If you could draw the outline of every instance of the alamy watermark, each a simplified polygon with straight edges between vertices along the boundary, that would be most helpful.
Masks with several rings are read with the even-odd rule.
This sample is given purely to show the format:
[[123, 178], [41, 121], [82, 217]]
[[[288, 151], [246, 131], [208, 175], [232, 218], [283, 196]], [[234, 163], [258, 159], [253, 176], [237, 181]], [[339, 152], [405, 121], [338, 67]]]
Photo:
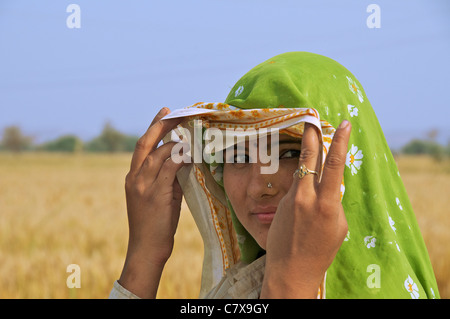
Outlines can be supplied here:
[[371, 289], [376, 288], [380, 288], [381, 286], [381, 275], [380, 266], [376, 264], [369, 264], [366, 269], [368, 273], [372, 273], [367, 277], [366, 283], [367, 287]]
[[375, 4], [371, 4], [367, 6], [366, 12], [371, 14], [367, 17], [366, 24], [368, 28], [381, 28], [381, 9], [379, 5]]
[[[77, 4], [69, 4], [66, 8], [66, 12], [71, 14], [66, 18], [66, 24], [67, 28], [72, 29], [77, 29], [81, 28], [81, 7]], [[381, 28], [381, 7], [377, 4], [369, 4], [366, 9], [366, 12], [371, 14], [366, 18], [366, 24], [368, 28]], [[238, 90], [236, 93], [238, 94]]]
[[200, 163], [205, 162], [209, 164], [220, 163], [259, 163], [265, 165], [261, 165], [261, 174], [273, 174], [278, 171], [279, 163], [279, 130], [276, 128], [264, 128], [256, 129], [252, 128], [244, 129], [238, 128], [234, 129], [228, 128], [224, 130], [216, 128], [208, 128], [204, 129], [201, 120], [195, 120], [193, 127], [193, 135], [189, 129], [176, 130], [172, 131], [172, 140], [182, 140], [172, 148], [171, 157], [174, 162], [179, 163]]
[[67, 277], [66, 282], [66, 286], [69, 288], [81, 288], [81, 269], [79, 265], [77, 264], [69, 264], [66, 269], [66, 272], [71, 274]]
[[81, 9], [79, 5], [77, 4], [69, 4], [66, 9], [66, 12], [71, 14], [66, 18], [66, 24], [67, 28], [72, 29], [76, 28], [77, 29], [81, 28]]

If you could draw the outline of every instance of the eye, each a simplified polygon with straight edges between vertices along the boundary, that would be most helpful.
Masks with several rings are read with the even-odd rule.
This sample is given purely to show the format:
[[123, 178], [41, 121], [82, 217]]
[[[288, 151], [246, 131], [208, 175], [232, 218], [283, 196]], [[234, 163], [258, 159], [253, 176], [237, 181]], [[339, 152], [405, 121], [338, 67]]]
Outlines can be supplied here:
[[249, 163], [250, 161], [250, 159], [248, 155], [246, 154], [235, 154], [233, 159], [234, 161], [234, 163]]
[[228, 150], [225, 156], [224, 157], [225, 163], [236, 164], [250, 163], [251, 161], [250, 155], [245, 152], [247, 151], [241, 150]]
[[280, 159], [298, 158], [299, 158], [300, 154], [300, 150], [294, 149], [290, 149], [285, 151], [280, 155]]

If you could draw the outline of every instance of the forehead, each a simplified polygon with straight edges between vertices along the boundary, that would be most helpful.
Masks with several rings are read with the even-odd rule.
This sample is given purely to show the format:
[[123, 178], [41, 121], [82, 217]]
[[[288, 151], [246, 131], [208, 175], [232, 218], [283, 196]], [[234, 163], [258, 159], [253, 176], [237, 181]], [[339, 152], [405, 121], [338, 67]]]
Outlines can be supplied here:
[[280, 134], [275, 136], [275, 137], [269, 135], [268, 137], [267, 135], [267, 144], [272, 144], [277, 142], [277, 141], [281, 144], [301, 143], [301, 139], [292, 136], [284, 133], [280, 133]]

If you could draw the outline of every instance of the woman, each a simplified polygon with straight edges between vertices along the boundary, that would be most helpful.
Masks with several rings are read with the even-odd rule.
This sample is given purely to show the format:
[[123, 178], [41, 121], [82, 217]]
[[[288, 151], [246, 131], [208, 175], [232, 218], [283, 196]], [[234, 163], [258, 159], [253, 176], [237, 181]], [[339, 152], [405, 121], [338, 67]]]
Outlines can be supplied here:
[[[184, 110], [171, 113], [165, 108], [160, 111], [147, 131], [137, 144], [126, 180], [126, 189], [130, 236], [126, 260], [120, 280], [115, 284], [110, 297], [127, 298], [155, 298], [163, 266], [171, 254], [183, 194], [200, 230], [205, 246], [201, 296], [213, 298], [438, 298], [439, 294], [429, 258], [409, 201], [394, 161], [372, 108], [360, 84], [348, 70], [329, 58], [307, 52], [291, 52], [279, 55], [258, 65], [241, 78], [232, 89], [225, 102], [212, 104], [200, 103]], [[200, 151], [207, 146], [206, 135], [201, 134], [202, 144], [190, 139], [191, 154], [211, 155], [214, 159], [203, 156], [201, 163], [175, 160], [174, 155], [184, 156], [188, 149], [170, 140], [158, 148], [159, 141], [177, 126], [184, 129], [176, 131], [185, 138], [195, 136], [196, 129], [194, 120], [201, 120], [202, 132], [215, 127], [222, 132], [238, 132], [238, 128], [271, 128], [279, 130], [279, 140], [273, 134], [264, 141], [258, 134], [258, 150], [264, 145], [278, 165], [274, 172], [262, 175], [261, 170], [269, 165], [258, 156], [252, 159], [250, 152], [253, 139], [247, 139], [240, 152], [233, 142], [215, 148], [211, 153]], [[222, 151], [225, 159], [223, 165], [216, 155]]]

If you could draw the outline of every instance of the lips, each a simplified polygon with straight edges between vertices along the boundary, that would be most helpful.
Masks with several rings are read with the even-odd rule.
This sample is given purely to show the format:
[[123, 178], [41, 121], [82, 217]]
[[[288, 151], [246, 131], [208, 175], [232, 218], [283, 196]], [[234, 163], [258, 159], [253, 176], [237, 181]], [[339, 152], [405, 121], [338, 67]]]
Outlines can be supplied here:
[[264, 206], [259, 207], [256, 207], [256, 208], [252, 210], [251, 215], [256, 217], [260, 223], [265, 224], [269, 224], [272, 222], [276, 212], [277, 208], [278, 207], [272, 206]]
[[271, 213], [262, 213], [254, 214], [254, 216], [258, 219], [260, 223], [265, 224], [270, 224], [272, 222], [275, 215], [275, 212]]

